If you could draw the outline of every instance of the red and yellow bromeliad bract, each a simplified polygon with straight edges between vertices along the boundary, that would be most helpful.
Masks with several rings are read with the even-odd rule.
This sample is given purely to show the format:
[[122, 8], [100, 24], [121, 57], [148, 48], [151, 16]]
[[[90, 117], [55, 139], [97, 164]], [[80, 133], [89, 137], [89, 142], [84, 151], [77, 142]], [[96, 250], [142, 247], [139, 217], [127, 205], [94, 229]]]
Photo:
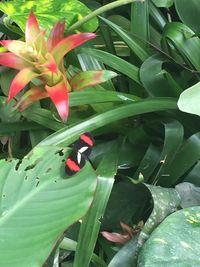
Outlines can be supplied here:
[[64, 38], [65, 21], [60, 21], [55, 24], [46, 42], [45, 35], [45, 30], [41, 30], [35, 15], [32, 11], [29, 15], [26, 25], [25, 36], [25, 42], [18, 40], [4, 40], [0, 41], [0, 44], [4, 46], [9, 52], [4, 53], [0, 53], [0, 64], [12, 68], [19, 70], [19, 71], [12, 81], [10, 87], [8, 97], [8, 101], [12, 100], [32, 79], [37, 78], [40, 82], [40, 86], [31, 86], [29, 90], [22, 96], [17, 105], [21, 111], [22, 111], [37, 101], [46, 97], [50, 97], [54, 104], [62, 120], [66, 122], [68, 115], [68, 93], [73, 90], [80, 90], [87, 87], [104, 82], [117, 75], [113, 72], [109, 71], [91, 71], [81, 72], [74, 76], [71, 80], [67, 80], [64, 67], [63, 60], [64, 56], [71, 50], [96, 36], [94, 33], [77, 33]]

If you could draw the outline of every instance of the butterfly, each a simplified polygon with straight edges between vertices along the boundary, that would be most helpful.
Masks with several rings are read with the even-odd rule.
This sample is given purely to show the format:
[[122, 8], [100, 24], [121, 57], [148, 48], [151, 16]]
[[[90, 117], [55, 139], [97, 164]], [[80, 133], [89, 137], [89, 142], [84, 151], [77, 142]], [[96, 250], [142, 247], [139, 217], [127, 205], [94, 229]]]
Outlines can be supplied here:
[[79, 139], [74, 143], [72, 151], [67, 159], [66, 158], [65, 165], [65, 171], [68, 176], [72, 176], [82, 169], [86, 163], [86, 158], [88, 158], [91, 153], [92, 149], [92, 148], [94, 145], [94, 140], [91, 134], [92, 133], [87, 132], [81, 135], [80, 135]]

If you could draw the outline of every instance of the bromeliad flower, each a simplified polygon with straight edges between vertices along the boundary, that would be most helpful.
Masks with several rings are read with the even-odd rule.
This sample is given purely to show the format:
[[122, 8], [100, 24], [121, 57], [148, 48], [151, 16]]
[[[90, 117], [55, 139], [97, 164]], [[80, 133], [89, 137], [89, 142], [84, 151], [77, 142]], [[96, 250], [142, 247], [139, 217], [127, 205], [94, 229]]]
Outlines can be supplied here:
[[25, 35], [25, 42], [17, 40], [4, 40], [0, 41], [0, 44], [4, 46], [9, 52], [4, 53], [0, 53], [0, 64], [12, 68], [19, 70], [19, 71], [11, 83], [7, 101], [10, 101], [27, 85], [34, 79], [37, 79], [37, 85], [32, 86], [22, 97], [19, 101], [17, 106], [22, 111], [37, 101], [49, 96], [55, 105], [58, 112], [63, 121], [67, 121], [69, 107], [68, 106], [68, 93], [73, 90], [80, 90], [86, 87], [101, 83], [115, 76], [115, 73], [108, 71], [95, 71], [83, 72], [78, 74], [68, 81], [66, 77], [63, 61], [64, 56], [71, 50], [96, 36], [94, 33], [79, 33], [64, 37], [65, 21], [59, 21], [53, 28], [47, 40], [45, 38], [45, 30], [41, 30], [35, 15], [31, 12], [29, 15], [26, 26]]

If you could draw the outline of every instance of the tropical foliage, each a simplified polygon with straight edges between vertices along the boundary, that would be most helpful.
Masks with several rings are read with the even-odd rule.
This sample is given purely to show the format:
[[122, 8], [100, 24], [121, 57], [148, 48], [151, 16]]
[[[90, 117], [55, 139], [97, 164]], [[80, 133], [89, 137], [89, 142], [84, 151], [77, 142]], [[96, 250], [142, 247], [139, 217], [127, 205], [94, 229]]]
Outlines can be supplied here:
[[[0, 9], [2, 13], [0, 51], [0, 138], [1, 144], [0, 159], [0, 262], [3, 267], [37, 267], [41, 266], [66, 267], [97, 267], [199, 266], [200, 210], [200, 179], [199, 175], [200, 165], [200, 114], [199, 101], [200, 55], [199, 21], [200, 8], [196, 0], [120, 0], [111, 2], [98, 0], [66, 1], [35, 1], [13, 0], [0, 2]], [[71, 178], [65, 174], [65, 160], [71, 153], [73, 144], [84, 132], [92, 132], [96, 144], [85, 166]]]

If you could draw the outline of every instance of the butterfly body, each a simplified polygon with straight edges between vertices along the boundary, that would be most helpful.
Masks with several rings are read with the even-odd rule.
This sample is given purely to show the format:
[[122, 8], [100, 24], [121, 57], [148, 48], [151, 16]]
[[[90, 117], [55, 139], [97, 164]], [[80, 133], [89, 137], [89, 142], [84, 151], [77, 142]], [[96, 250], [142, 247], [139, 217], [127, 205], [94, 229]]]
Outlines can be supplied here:
[[65, 162], [66, 166], [65, 167], [65, 171], [68, 176], [71, 176], [75, 174], [83, 168], [86, 163], [86, 158], [91, 154], [92, 148], [94, 144], [94, 141], [91, 134], [87, 132], [81, 135], [80, 136], [80, 137], [74, 144], [72, 151], [69, 156], [66, 160]]

